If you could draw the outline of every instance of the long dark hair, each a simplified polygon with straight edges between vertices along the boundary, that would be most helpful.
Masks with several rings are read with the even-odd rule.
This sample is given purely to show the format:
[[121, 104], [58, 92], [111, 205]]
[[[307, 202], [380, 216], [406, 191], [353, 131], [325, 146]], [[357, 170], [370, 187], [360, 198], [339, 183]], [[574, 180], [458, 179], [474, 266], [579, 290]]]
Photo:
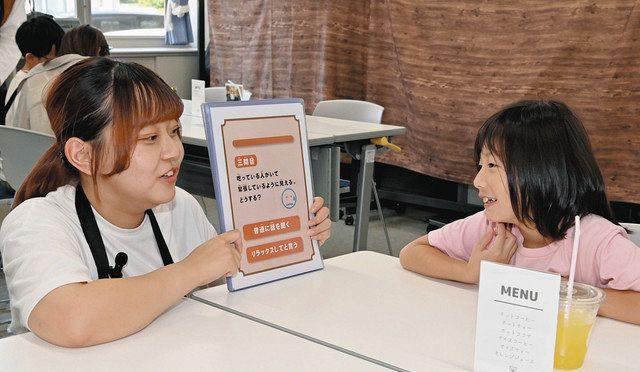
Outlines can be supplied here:
[[478, 132], [475, 143], [475, 161], [479, 162], [481, 152], [484, 146], [504, 163], [512, 207], [515, 215], [519, 221], [532, 222], [541, 235], [557, 240], [564, 238], [567, 230], [574, 224], [574, 217], [578, 215], [597, 214], [616, 224], [605, 191], [605, 186], [603, 178], [594, 156], [587, 132], [579, 118], [564, 103], [556, 101], [531, 100], [518, 102], [503, 109], [486, 120]]
[[[116, 61], [108, 58], [96, 57], [82, 60], [63, 72], [53, 81], [46, 99], [45, 106], [57, 141], [45, 153], [25, 180], [16, 194], [13, 207], [30, 198], [43, 196], [63, 185], [77, 183], [79, 176], [78, 170], [69, 163], [64, 156], [64, 147], [69, 138], [76, 137], [92, 144], [92, 176], [95, 182], [108, 145], [113, 155], [113, 168], [106, 176], [117, 174], [128, 168], [130, 159], [136, 144], [138, 132], [147, 125], [170, 120], [178, 120], [183, 110], [182, 101], [163, 80], [152, 71], [139, 64]], [[103, 132], [110, 129], [111, 141], [105, 144]]]

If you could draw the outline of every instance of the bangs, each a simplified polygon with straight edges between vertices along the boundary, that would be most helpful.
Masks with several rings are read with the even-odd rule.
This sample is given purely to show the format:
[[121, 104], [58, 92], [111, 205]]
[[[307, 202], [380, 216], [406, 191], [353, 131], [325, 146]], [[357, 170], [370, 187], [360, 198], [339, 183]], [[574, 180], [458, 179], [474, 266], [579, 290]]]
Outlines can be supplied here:
[[132, 64], [120, 64], [113, 70], [113, 115], [112, 136], [114, 144], [114, 168], [109, 175], [121, 172], [127, 168], [137, 140], [138, 132], [145, 126], [171, 120], [178, 121], [183, 111], [183, 103], [174, 91], [160, 78], [156, 74], [140, 65]]
[[[130, 96], [125, 100], [118, 99], [119, 93], [114, 88], [114, 123], [117, 127], [120, 121], [123, 127], [129, 127], [134, 128], [136, 132], [148, 125], [171, 120], [178, 121], [183, 111], [183, 104], [180, 98], [161, 80], [157, 79], [162, 85], [139, 83], [132, 86], [128, 89]], [[119, 119], [118, 112], [130, 111]]]
[[483, 148], [485, 148], [493, 155], [500, 159], [504, 163], [506, 163], [505, 154], [506, 139], [505, 128], [500, 117], [498, 115], [494, 115], [487, 120], [478, 131], [475, 142], [474, 149], [474, 160], [478, 165]]

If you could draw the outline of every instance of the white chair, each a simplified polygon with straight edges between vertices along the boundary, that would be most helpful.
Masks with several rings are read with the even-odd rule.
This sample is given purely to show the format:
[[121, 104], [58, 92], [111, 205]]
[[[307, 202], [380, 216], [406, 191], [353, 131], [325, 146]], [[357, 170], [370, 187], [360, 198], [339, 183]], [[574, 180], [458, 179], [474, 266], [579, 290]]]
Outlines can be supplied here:
[[0, 126], [0, 156], [2, 159], [2, 166], [7, 182], [14, 190], [18, 190], [25, 178], [42, 155], [55, 141], [55, 138], [51, 135], [24, 129], [7, 126]]
[[[340, 99], [341, 100], [328, 100], [319, 102], [313, 112], [313, 116], [325, 117], [380, 124], [381, 122], [384, 107], [374, 103], [365, 101]], [[387, 229], [377, 191], [375, 182], [372, 178], [372, 188], [376, 204], [379, 217], [382, 223], [387, 243], [389, 254], [393, 256], [390, 240]], [[340, 180], [342, 190], [343, 185], [348, 186], [347, 180]], [[353, 219], [348, 215], [345, 219], [345, 223]]]
[[332, 100], [322, 101], [318, 103], [313, 113], [313, 116], [329, 117], [331, 118], [352, 120], [373, 123], [381, 123], [381, 120], [384, 109], [385, 108], [377, 104], [365, 101], [355, 100], [346, 100]]
[[[42, 155], [56, 140], [53, 136], [33, 131], [1, 125], [0, 128], [0, 158], [2, 158], [2, 166], [7, 182], [14, 190], [18, 190], [25, 178]], [[10, 313], [5, 311], [0, 317], [0, 324], [7, 324], [11, 321]], [[0, 299], [0, 307], [6, 310], [10, 308], [9, 302], [10, 298]], [[12, 199], [6, 200], [11, 203]]]
[[224, 102], [227, 100], [226, 95], [226, 89], [223, 85], [222, 87], [209, 87], [204, 89], [205, 95], [205, 102]]
[[638, 246], [640, 247], [640, 224], [630, 223], [620, 223], [620, 225], [627, 229], [629, 231], [629, 239], [633, 242]]

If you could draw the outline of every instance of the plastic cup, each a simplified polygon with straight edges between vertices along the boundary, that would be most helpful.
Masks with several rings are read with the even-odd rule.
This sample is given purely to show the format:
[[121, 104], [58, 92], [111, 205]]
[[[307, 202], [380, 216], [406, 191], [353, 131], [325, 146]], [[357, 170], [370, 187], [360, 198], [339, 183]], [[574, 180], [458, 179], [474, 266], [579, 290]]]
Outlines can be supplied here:
[[605, 293], [600, 289], [586, 284], [578, 283], [574, 283], [571, 305], [569, 305], [567, 298], [567, 282], [562, 280], [560, 294], [554, 362], [554, 368], [561, 369], [576, 369], [582, 367], [587, 350], [590, 332], [595, 321], [599, 307], [605, 299]]

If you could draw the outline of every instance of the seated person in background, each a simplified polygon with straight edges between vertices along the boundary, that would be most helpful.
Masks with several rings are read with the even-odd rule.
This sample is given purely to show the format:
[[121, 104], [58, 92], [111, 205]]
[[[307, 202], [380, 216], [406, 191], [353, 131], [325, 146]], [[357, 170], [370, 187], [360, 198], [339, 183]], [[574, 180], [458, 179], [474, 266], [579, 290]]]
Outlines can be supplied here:
[[99, 30], [89, 25], [82, 25], [69, 30], [63, 39], [61, 49], [61, 55], [72, 54], [76, 54], [84, 56], [110, 56], [110, 48], [103, 33]]
[[18, 87], [30, 70], [41, 63], [45, 63], [52, 60], [57, 57], [64, 34], [63, 30], [51, 17], [45, 16], [39, 16], [26, 21], [19, 27], [16, 33], [15, 39], [19, 49], [25, 62], [23, 67], [16, 74], [9, 85], [5, 102], [7, 108], [7, 112], [14, 112], [10, 115], [15, 115], [15, 109], [16, 105], [11, 104], [17, 101], [20, 93]]
[[410, 243], [401, 250], [400, 259], [403, 268], [425, 275], [468, 283], [479, 283], [480, 261], [486, 260], [557, 273], [568, 278], [571, 262], [575, 215], [581, 216], [581, 231], [580, 248], [576, 268], [576, 281], [603, 288], [607, 297], [599, 311], [600, 315], [640, 325], [640, 249], [628, 239], [625, 229], [617, 224], [610, 208], [603, 179], [592, 151], [587, 133], [582, 123], [564, 103], [550, 101], [524, 101], [512, 105], [491, 116], [478, 131], [475, 144], [475, 159], [479, 167], [474, 183], [484, 204], [484, 211], [449, 224]]
[[[64, 31], [51, 17], [43, 16], [39, 16], [26, 21], [19, 26], [16, 32], [15, 41], [25, 61], [24, 66], [19, 70], [11, 81], [8, 87], [5, 99], [3, 103], [4, 107], [2, 120], [3, 124], [7, 116], [15, 117], [16, 103], [20, 93], [18, 88], [23, 79], [32, 68], [39, 64], [44, 63], [55, 58], [59, 50]], [[0, 158], [0, 198], [11, 197], [13, 192], [5, 181]]]
[[20, 57], [20, 53], [19, 49], [15, 43], [15, 35], [19, 26], [26, 20], [25, 5], [25, 0], [3, 0], [0, 4], [0, 97], [5, 97], [1, 94], [5, 92], [6, 87], [5, 83], [8, 77], [15, 69]]
[[22, 84], [20, 96], [13, 104], [15, 108], [7, 117], [7, 125], [34, 130], [51, 134], [53, 133], [45, 110], [42, 101], [50, 81], [67, 68], [86, 57], [109, 54], [106, 40], [101, 31], [88, 25], [82, 25], [74, 28], [66, 33], [62, 39], [59, 56], [52, 60], [37, 66], [27, 73]]
[[[52, 83], [45, 105], [57, 140], [36, 165], [16, 194], [14, 208], [0, 226], [0, 246], [11, 304], [11, 332], [32, 331], [43, 339], [60, 346], [79, 347], [104, 343], [130, 335], [142, 329], [195, 288], [238, 271], [240, 256], [238, 242], [241, 234], [235, 230], [218, 235], [193, 196], [175, 186], [184, 153], [179, 118], [183, 110], [182, 101], [160, 77], [141, 65], [97, 57], [84, 60], [64, 71]], [[308, 224], [310, 237], [323, 243], [330, 235], [329, 211], [317, 197], [309, 210], [314, 216]], [[130, 256], [121, 271], [107, 267], [121, 251]], [[101, 253], [107, 262], [100, 264]]]

